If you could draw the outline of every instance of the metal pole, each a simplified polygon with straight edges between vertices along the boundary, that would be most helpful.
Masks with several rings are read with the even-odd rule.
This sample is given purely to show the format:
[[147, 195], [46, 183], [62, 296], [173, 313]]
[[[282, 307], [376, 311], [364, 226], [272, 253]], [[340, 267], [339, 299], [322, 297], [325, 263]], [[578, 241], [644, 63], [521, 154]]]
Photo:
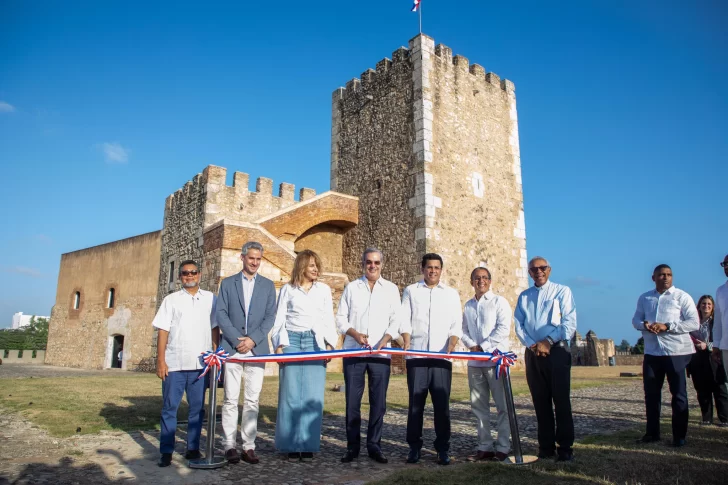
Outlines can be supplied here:
[[522, 453], [520, 438], [516, 413], [512, 390], [511, 382], [509, 373], [504, 374], [506, 375], [500, 377], [504, 390], [507, 408], [512, 440], [514, 456], [515, 461], [504, 461], [503, 463], [519, 465], [534, 463], [538, 458], [534, 456], [528, 456], [524, 457]]
[[198, 459], [189, 461], [188, 467], [198, 469], [216, 469], [224, 466], [228, 463], [223, 457], [215, 456], [215, 449], [214, 445], [215, 439], [216, 415], [217, 369], [217, 365], [212, 365], [208, 373], [209, 379], [209, 394], [207, 415], [208, 419], [207, 432], [207, 448], [205, 457]]

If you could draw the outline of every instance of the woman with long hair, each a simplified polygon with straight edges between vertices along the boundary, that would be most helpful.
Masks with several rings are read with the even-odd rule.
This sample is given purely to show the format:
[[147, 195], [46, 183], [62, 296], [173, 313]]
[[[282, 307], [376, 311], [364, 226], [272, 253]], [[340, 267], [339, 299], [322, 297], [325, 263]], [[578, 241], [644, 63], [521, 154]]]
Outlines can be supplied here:
[[703, 295], [697, 303], [700, 322], [700, 328], [690, 333], [696, 350], [688, 367], [688, 372], [691, 376], [697, 393], [697, 398], [701, 409], [703, 425], [713, 424], [713, 402], [714, 400], [719, 420], [718, 426], [728, 426], [728, 389], [726, 385], [726, 374], [722, 365], [716, 363], [710, 358], [713, 344], [713, 317], [715, 304], [713, 298], [709, 295]]
[[[297, 255], [289, 283], [283, 286], [280, 292], [275, 323], [271, 333], [271, 340], [276, 352], [282, 354], [333, 350], [338, 340], [333, 311], [331, 288], [318, 280], [322, 271], [321, 258], [312, 250], [303, 250]], [[316, 360], [281, 364], [279, 368], [279, 390], [275, 437], [275, 445], [278, 452], [287, 453], [289, 461], [311, 461], [314, 453], [320, 451], [320, 443], [326, 370], [326, 361]]]

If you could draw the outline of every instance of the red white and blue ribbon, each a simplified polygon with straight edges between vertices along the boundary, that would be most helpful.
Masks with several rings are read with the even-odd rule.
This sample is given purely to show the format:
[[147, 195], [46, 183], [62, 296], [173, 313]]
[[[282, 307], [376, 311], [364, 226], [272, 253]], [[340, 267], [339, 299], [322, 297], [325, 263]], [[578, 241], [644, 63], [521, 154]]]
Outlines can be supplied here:
[[202, 359], [205, 364], [204, 370], [198, 379], [206, 375], [209, 371], [211, 367], [215, 366], [217, 369], [217, 376], [216, 380], [219, 381], [221, 376], [222, 364], [228, 360], [229, 354], [220, 345], [215, 352], [207, 351], [202, 353]]
[[414, 0], [413, 6], [411, 10], [412, 12], [416, 12], [420, 6], [421, 0]]
[[397, 348], [385, 348], [379, 350], [368, 348], [335, 350], [327, 351], [256, 355], [237, 358], [229, 358], [225, 361], [232, 363], [246, 363], [255, 362], [259, 363], [270, 362], [276, 362], [280, 363], [325, 360], [336, 358], [357, 357], [368, 357], [377, 354], [400, 355], [414, 357], [437, 358], [463, 360], [470, 360], [486, 362], [492, 362], [496, 364], [496, 378], [500, 375], [509, 374], [509, 368], [517, 361], [517, 355], [512, 352], [502, 352], [496, 349], [492, 352], [454, 352], [450, 353], [419, 350], [405, 350]]

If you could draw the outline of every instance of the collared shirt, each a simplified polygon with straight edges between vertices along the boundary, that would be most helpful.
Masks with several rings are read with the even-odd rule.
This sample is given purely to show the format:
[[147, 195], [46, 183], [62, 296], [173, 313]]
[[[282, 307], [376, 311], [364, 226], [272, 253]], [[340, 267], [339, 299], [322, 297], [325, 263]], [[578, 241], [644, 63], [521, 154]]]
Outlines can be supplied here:
[[[368, 336], [368, 342], [372, 347], [376, 347], [380, 340], [387, 334], [393, 339], [397, 339], [399, 323], [397, 317], [400, 306], [400, 297], [398, 287], [389, 281], [381, 277], [375, 282], [371, 291], [367, 277], [362, 277], [346, 285], [341, 298], [336, 316], [336, 323], [339, 334], [346, 335], [343, 345], [344, 349], [362, 348], [353, 338], [345, 333], [353, 327], [356, 331]], [[391, 358], [391, 355], [373, 354], [377, 357]]]
[[728, 350], [728, 282], [725, 284], [720, 286], [716, 291], [714, 314], [713, 339], [714, 348], [718, 348], [722, 350]]
[[204, 368], [199, 358], [202, 353], [212, 349], [211, 329], [217, 327], [214, 315], [215, 311], [216, 297], [212, 292], [200, 289], [193, 295], [188, 292], [184, 288], [165, 297], [152, 323], [155, 328], [169, 332], [165, 354], [165, 360], [169, 371], [194, 370]]
[[522, 292], [518, 299], [514, 316], [517, 336], [526, 347], [530, 347], [541, 341], [550, 337], [556, 342], [562, 340], [568, 342], [574, 335], [577, 325], [576, 308], [570, 288], [566, 286], [548, 281], [541, 287], [534, 286]]
[[433, 288], [429, 288], [423, 280], [404, 289], [400, 312], [400, 333], [411, 333], [410, 350], [425, 350], [439, 352], [447, 352], [450, 337], [455, 336], [459, 338], [462, 336], [462, 309], [458, 292], [454, 289], [441, 282]]
[[[642, 332], [644, 339], [644, 353], [649, 355], [662, 356], [669, 356], [693, 354], [695, 350], [689, 332], [698, 330], [700, 326], [698, 314], [695, 303], [689, 294], [673, 286], [661, 294], [654, 289], [643, 294], [639, 297], [636, 310], [632, 321], [634, 328]], [[669, 330], [657, 334], [647, 331], [644, 327], [645, 320], [652, 323], [658, 322], [668, 324]]]
[[313, 331], [318, 345], [321, 350], [326, 350], [326, 343], [335, 348], [339, 340], [334, 319], [331, 289], [327, 284], [315, 281], [307, 293], [299, 286], [285, 285], [281, 288], [278, 303], [275, 322], [271, 332], [271, 339], [274, 350], [281, 346], [289, 346], [288, 331], [297, 332]]
[[[465, 303], [462, 326], [462, 343], [469, 348], [480, 344], [484, 352], [491, 352], [496, 349], [503, 351], [510, 351], [509, 339], [512, 317], [512, 310], [507, 300], [503, 297], [495, 294], [489, 290], [479, 300], [474, 297]], [[484, 361], [468, 360], [468, 366], [475, 367], [485, 367], [494, 366], [494, 363]]]
[[245, 273], [241, 270], [242, 288], [242, 296], [245, 307], [245, 314], [246, 322], [245, 333], [247, 333], [247, 320], [249, 312], [250, 304], [255, 284], [257, 277], [257, 273], [250, 279], [248, 279]]

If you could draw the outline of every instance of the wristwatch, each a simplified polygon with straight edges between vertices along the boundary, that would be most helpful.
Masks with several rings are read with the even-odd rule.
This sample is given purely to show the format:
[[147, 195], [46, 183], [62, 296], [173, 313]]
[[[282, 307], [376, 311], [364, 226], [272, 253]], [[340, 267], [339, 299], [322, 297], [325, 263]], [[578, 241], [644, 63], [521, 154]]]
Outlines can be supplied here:
[[666, 322], [666, 323], [663, 324], [666, 326], [666, 331], [670, 331], [671, 327], [672, 327], [671, 323]]
[[546, 339], [552, 347], [554, 345], [555, 341], [549, 336], [547, 336]]

